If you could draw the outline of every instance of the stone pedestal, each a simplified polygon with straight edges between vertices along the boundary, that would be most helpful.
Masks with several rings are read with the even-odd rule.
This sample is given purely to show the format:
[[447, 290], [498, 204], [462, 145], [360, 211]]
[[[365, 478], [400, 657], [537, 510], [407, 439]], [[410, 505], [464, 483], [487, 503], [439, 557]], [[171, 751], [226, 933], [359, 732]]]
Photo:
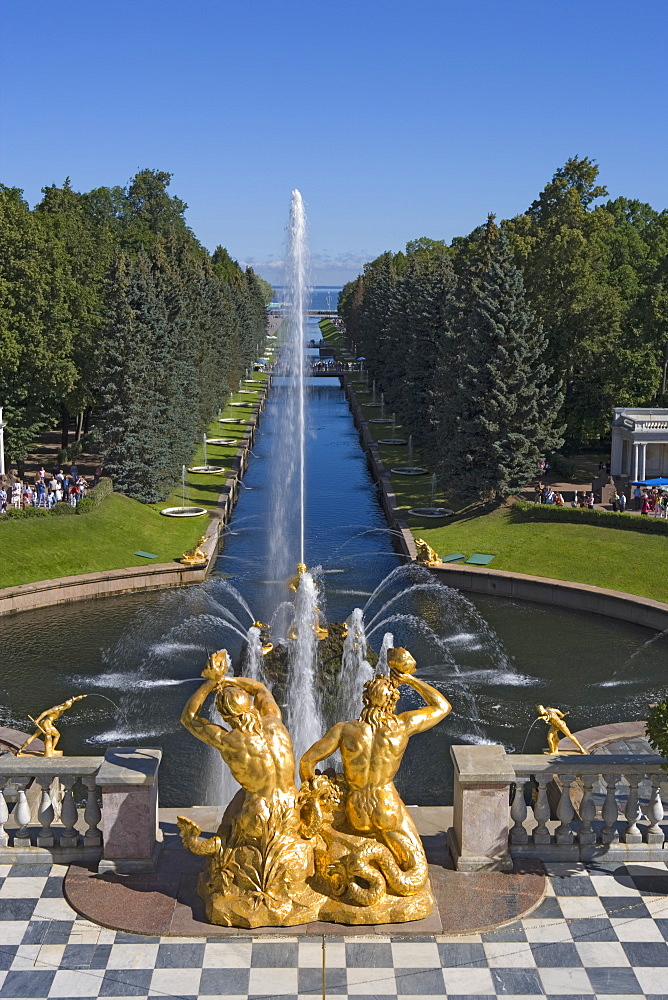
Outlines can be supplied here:
[[95, 780], [102, 793], [102, 819], [103, 851], [98, 872], [113, 871], [121, 873], [153, 871], [163, 841], [158, 822], [158, 772], [162, 751], [156, 748], [109, 747]]
[[448, 844], [458, 871], [477, 871], [482, 870], [511, 871], [513, 866], [508, 847], [510, 819], [509, 808], [509, 790], [515, 776], [502, 746], [452, 746], [451, 753], [455, 767], [453, 826], [448, 832]]

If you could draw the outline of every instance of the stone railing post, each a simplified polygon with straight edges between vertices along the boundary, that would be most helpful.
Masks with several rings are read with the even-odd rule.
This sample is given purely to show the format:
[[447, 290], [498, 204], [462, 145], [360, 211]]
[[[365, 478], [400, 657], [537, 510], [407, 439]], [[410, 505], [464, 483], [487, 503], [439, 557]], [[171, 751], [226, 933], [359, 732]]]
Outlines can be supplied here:
[[102, 857], [97, 871], [137, 872], [154, 870], [162, 843], [158, 819], [158, 772], [162, 751], [156, 748], [110, 747], [106, 749], [105, 759], [96, 776], [96, 783], [102, 794]]
[[453, 828], [448, 831], [448, 842], [457, 871], [471, 871], [486, 870], [511, 871], [513, 866], [508, 847], [510, 820], [509, 786], [515, 779], [515, 773], [503, 747], [498, 745], [482, 746], [459, 745], [451, 747], [451, 755], [454, 762], [454, 801]]

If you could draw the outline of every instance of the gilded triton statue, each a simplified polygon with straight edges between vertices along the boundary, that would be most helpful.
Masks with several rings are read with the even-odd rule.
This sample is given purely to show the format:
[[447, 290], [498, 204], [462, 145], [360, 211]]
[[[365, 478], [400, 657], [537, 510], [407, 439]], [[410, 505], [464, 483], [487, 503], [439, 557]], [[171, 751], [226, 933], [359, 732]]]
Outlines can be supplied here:
[[[417, 663], [406, 649], [388, 649], [389, 677], [378, 675], [365, 684], [363, 696], [363, 708], [359, 720], [338, 723], [304, 754], [300, 763], [301, 778], [306, 784], [318, 780], [314, 765], [340, 750], [343, 766], [343, 822], [338, 822], [340, 837], [323, 829], [322, 836], [328, 848], [315, 855], [318, 888], [341, 898], [342, 902], [370, 908], [378, 906], [377, 914], [358, 910], [361, 919], [345, 921], [367, 923], [414, 919], [427, 915], [433, 906], [433, 899], [429, 890], [427, 861], [420, 837], [393, 781], [410, 738], [433, 727], [450, 713], [451, 706], [448, 700], [432, 686], [412, 676]], [[411, 685], [425, 701], [424, 707], [395, 714], [401, 684]], [[363, 840], [346, 844], [346, 833]], [[336, 915], [321, 911], [321, 919], [337, 919]], [[384, 910], [392, 915], [382, 917]], [[397, 897], [410, 897], [401, 902]]]
[[[309, 862], [308, 845], [297, 836], [299, 821], [294, 757], [290, 736], [282, 721], [280, 708], [267, 688], [259, 681], [227, 675], [229, 661], [225, 649], [210, 656], [202, 673], [206, 681], [189, 699], [180, 718], [183, 725], [200, 740], [217, 750], [244, 792], [241, 802], [238, 794], [228, 807], [215, 837], [199, 842], [200, 827], [185, 817], [177, 818], [184, 845], [194, 853], [211, 857], [200, 880], [199, 890], [207, 905], [207, 916], [211, 922], [228, 926], [290, 925], [317, 918], [317, 896], [306, 884]], [[215, 692], [215, 705], [228, 730], [199, 714], [209, 695]]]
[[564, 720], [568, 712], [564, 713], [558, 709], [553, 707], [546, 707], [541, 704], [537, 705], [538, 716], [537, 718], [542, 720], [549, 725], [547, 736], [548, 748], [547, 753], [559, 753], [558, 744], [562, 736], [569, 738], [577, 748], [577, 752], [583, 754], [587, 754], [587, 752], [572, 733]]
[[[299, 793], [296, 789], [292, 743], [275, 699], [261, 682], [227, 674], [229, 660], [224, 649], [210, 656], [202, 675], [206, 680], [185, 706], [181, 721], [192, 734], [217, 750], [242, 788], [228, 806], [216, 835], [201, 841], [199, 826], [182, 816], [178, 821], [185, 847], [207, 858], [198, 887], [211, 923], [251, 928], [265, 925], [288, 926], [319, 919], [357, 925], [408, 921], [427, 916], [433, 905], [425, 853], [415, 826], [393, 783], [410, 737], [434, 726], [452, 710], [449, 702], [438, 690], [413, 676], [415, 661], [405, 649], [388, 651], [389, 676], [378, 675], [365, 685], [360, 719], [335, 725], [305, 753], [299, 766], [303, 782]], [[395, 714], [401, 683], [409, 684], [425, 701], [424, 707]], [[316, 771], [316, 764], [338, 750], [342, 753], [343, 774]], [[228, 730], [200, 714], [209, 695], [215, 694], [216, 706]]]
[[44, 711], [35, 719], [30, 718], [37, 728], [18, 750], [16, 756], [22, 756], [29, 745], [35, 740], [39, 738], [43, 739], [44, 745], [43, 757], [62, 756], [62, 751], [55, 749], [62, 735], [55, 725], [56, 720], [77, 701], [87, 697], [86, 693], [69, 698], [61, 704], [52, 707]]

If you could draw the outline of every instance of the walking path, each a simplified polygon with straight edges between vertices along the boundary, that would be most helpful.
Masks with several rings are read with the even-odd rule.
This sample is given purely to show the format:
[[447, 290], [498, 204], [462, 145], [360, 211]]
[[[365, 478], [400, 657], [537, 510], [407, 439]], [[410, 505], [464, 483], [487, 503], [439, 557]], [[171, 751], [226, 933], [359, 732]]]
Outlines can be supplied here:
[[[366, 1000], [369, 996], [390, 1000], [439, 996], [457, 1000], [531, 997], [558, 1000], [580, 998], [614, 1000], [665, 1000], [668, 990], [668, 871], [664, 863], [611, 868], [602, 863], [594, 866], [548, 865], [547, 896], [529, 916], [495, 930], [458, 936], [438, 934], [409, 937], [379, 933], [354, 937], [354, 929], [346, 929], [346, 937], [301, 938], [289, 932], [260, 937], [250, 933], [225, 940], [215, 937], [183, 938], [135, 935], [106, 929], [78, 915], [63, 897], [64, 866], [0, 866], [0, 998], [93, 998], [158, 997], [177, 1000], [239, 1000], [277, 998], [292, 1000], [323, 995], [323, 948], [327, 1000]], [[151, 894], [145, 894], [145, 907], [151, 909]]]

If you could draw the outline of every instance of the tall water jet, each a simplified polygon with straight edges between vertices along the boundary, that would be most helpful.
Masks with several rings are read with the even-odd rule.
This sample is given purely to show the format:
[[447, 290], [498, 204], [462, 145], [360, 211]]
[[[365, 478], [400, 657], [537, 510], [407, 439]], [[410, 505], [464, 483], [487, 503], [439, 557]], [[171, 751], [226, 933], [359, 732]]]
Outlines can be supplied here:
[[324, 725], [315, 683], [315, 667], [317, 656], [318, 592], [312, 573], [304, 572], [301, 576], [295, 598], [295, 612], [289, 647], [287, 696], [287, 725], [292, 737], [295, 759], [297, 764], [303, 754], [323, 733]]
[[358, 717], [362, 707], [362, 695], [364, 684], [373, 677], [374, 672], [367, 660], [367, 644], [364, 628], [362, 609], [355, 607], [347, 623], [348, 629], [344, 642], [339, 684], [339, 695], [338, 718], [347, 719], [354, 719]]
[[288, 378], [288, 385], [283, 389], [286, 404], [281, 408], [280, 425], [277, 429], [277, 447], [272, 455], [274, 492], [269, 540], [270, 575], [272, 579], [284, 579], [297, 560], [304, 563], [305, 507], [305, 438], [306, 416], [305, 371], [305, 319], [308, 291], [308, 258], [306, 216], [302, 196], [298, 190], [293, 190], [291, 199], [285, 257], [286, 265], [285, 282], [287, 302], [287, 336], [280, 353], [277, 371]]

